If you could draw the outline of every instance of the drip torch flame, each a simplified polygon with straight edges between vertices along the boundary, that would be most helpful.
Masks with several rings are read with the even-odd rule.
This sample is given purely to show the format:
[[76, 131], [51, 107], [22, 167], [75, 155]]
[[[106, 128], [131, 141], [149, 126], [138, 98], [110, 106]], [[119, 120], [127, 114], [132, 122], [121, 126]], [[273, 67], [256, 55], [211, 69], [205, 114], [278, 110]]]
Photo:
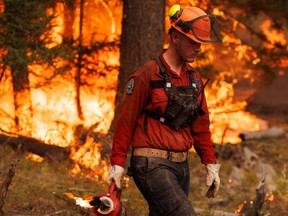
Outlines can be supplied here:
[[93, 208], [93, 206], [91, 206], [89, 202], [93, 199], [91, 199], [89, 200], [74, 196], [72, 193], [64, 192], [66, 193], [62, 193], [68, 197], [68, 198], [73, 199], [75, 200], [75, 204], [80, 206], [84, 208]]

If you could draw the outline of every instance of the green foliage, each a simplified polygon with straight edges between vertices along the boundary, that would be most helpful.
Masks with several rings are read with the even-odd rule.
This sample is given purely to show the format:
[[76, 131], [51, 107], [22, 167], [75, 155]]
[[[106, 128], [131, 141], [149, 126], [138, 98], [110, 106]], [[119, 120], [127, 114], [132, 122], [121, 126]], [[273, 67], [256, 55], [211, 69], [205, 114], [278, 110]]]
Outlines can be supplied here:
[[[12, 73], [17, 73], [23, 71], [30, 63], [45, 64], [47, 63], [51, 66], [57, 68], [54, 61], [55, 57], [60, 57], [66, 59], [73, 59], [70, 55], [70, 51], [67, 46], [59, 45], [55, 46], [52, 48], [48, 48], [48, 46], [52, 41], [51, 35], [49, 35], [49, 31], [56, 25], [53, 22], [56, 15], [55, 9], [56, 1], [50, 0], [46, 1], [32, 0], [28, 1], [16, 0], [4, 0], [5, 8], [4, 12], [0, 14], [1, 31], [0, 38], [0, 48], [6, 54], [2, 54], [1, 67], [5, 67], [9, 66], [13, 69]], [[48, 9], [52, 11], [51, 13], [46, 12]]]
[[[33, 0], [29, 1], [13, 0], [5, 0], [5, 12], [0, 15], [0, 22], [2, 31], [0, 35], [0, 48], [3, 52], [0, 62], [0, 66], [3, 72], [6, 67], [14, 68], [11, 70], [15, 74], [24, 72], [29, 64], [36, 64], [54, 68], [56, 73], [63, 73], [69, 70], [73, 65], [85, 69], [80, 72], [84, 75], [91, 73], [98, 73], [104, 75], [103, 68], [99, 67], [99, 61], [94, 61], [91, 56], [101, 50], [112, 50], [119, 46], [119, 41], [107, 42], [105, 41], [93, 43], [86, 47], [82, 46], [77, 39], [66, 38], [64, 37], [61, 44], [58, 44], [51, 47], [51, 43], [53, 39], [50, 32], [56, 25], [54, 21], [56, 14], [56, 10], [55, 9], [57, 1], [52, 0], [44, 1]], [[75, 0], [66, 0], [65, 3], [67, 7], [73, 10], [74, 6]], [[104, 63], [106, 72], [116, 68], [111, 68]], [[59, 60], [65, 60], [67, 64], [59, 66]], [[48, 78], [53, 78], [56, 74], [55, 74]], [[50, 12], [47, 13], [48, 8]]]

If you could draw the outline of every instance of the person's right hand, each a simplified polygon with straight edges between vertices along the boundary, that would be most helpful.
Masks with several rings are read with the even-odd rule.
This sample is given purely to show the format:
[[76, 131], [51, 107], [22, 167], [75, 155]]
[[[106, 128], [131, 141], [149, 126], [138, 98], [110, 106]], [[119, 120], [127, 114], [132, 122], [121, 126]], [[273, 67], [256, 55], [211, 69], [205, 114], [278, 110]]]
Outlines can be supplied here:
[[118, 165], [113, 165], [109, 168], [109, 172], [107, 180], [107, 184], [110, 186], [113, 180], [113, 182], [115, 182], [116, 187], [119, 189], [123, 188], [122, 187], [122, 180], [124, 173], [124, 168]]

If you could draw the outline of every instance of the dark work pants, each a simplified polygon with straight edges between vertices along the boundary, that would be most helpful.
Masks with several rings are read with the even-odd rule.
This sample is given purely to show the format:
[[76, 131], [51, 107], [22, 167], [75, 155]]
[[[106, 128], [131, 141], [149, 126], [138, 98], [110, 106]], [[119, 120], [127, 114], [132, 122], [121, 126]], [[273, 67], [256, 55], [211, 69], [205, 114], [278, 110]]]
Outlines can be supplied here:
[[158, 158], [154, 157], [132, 156], [131, 161], [130, 168], [132, 172], [133, 178], [138, 188], [148, 203], [149, 207], [149, 216], [197, 216], [191, 204], [188, 199], [189, 185], [189, 169], [187, 161], [179, 163], [172, 162], [166, 159]]

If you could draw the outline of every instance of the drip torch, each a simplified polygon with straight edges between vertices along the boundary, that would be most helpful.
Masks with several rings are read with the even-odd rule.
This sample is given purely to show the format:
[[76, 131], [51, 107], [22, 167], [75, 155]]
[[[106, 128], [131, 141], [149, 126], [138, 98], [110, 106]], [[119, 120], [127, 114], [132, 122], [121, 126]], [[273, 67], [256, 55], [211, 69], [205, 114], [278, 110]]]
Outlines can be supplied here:
[[123, 207], [121, 202], [120, 199], [122, 191], [123, 190], [117, 190], [116, 195], [113, 194], [116, 190], [116, 186], [114, 182], [113, 181], [111, 185], [110, 185], [108, 193], [104, 193], [93, 197], [93, 200], [90, 201], [90, 205], [93, 206], [92, 211], [94, 216], [104, 216], [102, 215], [109, 216], [125, 216], [126, 214], [125, 208]]

